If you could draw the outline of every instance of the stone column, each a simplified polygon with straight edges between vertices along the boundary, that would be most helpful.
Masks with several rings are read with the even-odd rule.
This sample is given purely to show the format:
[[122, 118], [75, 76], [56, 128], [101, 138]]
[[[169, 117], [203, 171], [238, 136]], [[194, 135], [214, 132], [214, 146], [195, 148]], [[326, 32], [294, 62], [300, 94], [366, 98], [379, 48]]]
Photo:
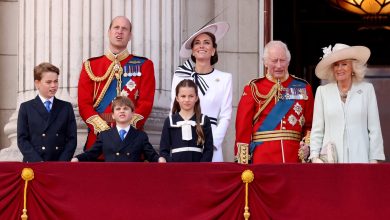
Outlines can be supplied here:
[[52, 0], [19, 0], [19, 6], [18, 85], [17, 107], [4, 130], [11, 142], [10, 146], [0, 151], [0, 160], [21, 161], [22, 157], [17, 146], [16, 135], [16, 127], [18, 111], [20, 103], [34, 98], [38, 92], [34, 89], [33, 72], [34, 66], [44, 61], [52, 63], [60, 68], [59, 87], [56, 97], [71, 102], [74, 108], [77, 122], [78, 144], [76, 154], [82, 150], [86, 137], [86, 126], [79, 116], [77, 102], [77, 87], [79, 75], [83, 61], [91, 57], [102, 55], [107, 47], [107, 31], [112, 18], [119, 15], [126, 15], [133, 22], [133, 37], [128, 49], [136, 55], [149, 57], [154, 63], [156, 83], [156, 91], [154, 108], [145, 128], [150, 137], [152, 144], [158, 144], [163, 121], [167, 115], [170, 101], [170, 86], [172, 74], [179, 61], [178, 50], [180, 44], [179, 39], [180, 19], [178, 18], [180, 10], [180, 0], [167, 1], [147, 0], [96, 0], [92, 1], [64, 0], [60, 1]]

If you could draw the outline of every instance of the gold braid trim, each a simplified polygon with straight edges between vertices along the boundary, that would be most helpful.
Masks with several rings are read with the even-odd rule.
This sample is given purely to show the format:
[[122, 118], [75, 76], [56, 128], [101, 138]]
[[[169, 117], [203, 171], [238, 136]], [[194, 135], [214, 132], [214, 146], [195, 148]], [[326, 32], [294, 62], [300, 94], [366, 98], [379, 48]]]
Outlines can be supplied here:
[[[108, 80], [99, 96], [95, 102], [93, 106], [94, 108], [99, 105], [107, 90], [114, 76], [118, 79], [118, 82], [121, 81], [121, 76], [123, 72], [123, 70], [120, 64], [121, 61], [125, 59], [130, 55], [127, 49], [118, 54], [113, 54], [109, 49], [105, 54], [105, 56], [112, 62], [103, 76], [99, 77], [94, 74], [90, 65], [90, 61], [88, 59], [84, 64], [84, 66], [87, 73], [90, 79], [95, 82], [94, 89], [94, 100], [96, 97], [97, 91], [100, 86], [100, 83], [108, 78]], [[96, 83], [99, 83], [98, 87], [96, 89]], [[118, 66], [119, 63], [119, 68]]]
[[237, 143], [237, 155], [235, 157], [235, 161], [241, 164], [248, 164], [249, 162], [250, 157], [249, 152], [249, 144], [245, 143]]
[[115, 60], [118, 60], [116, 61], [120, 62], [125, 59], [129, 56], [129, 51], [128, 53], [127, 49], [116, 55], [112, 53], [112, 52], [108, 50], [105, 54], [105, 55], [108, 59], [112, 61], [112, 62], [103, 76], [99, 77], [93, 74], [90, 64], [90, 62], [91, 61], [87, 60], [84, 65], [87, 73], [91, 80], [95, 82], [100, 82], [105, 80], [112, 72], [112, 70], [115, 64]]
[[[257, 111], [252, 120], [253, 120], [253, 124], [255, 122], [263, 110], [266, 108], [273, 98], [277, 93], [278, 89], [278, 85], [276, 84], [271, 88], [270, 92], [266, 95], [264, 95], [259, 92], [257, 87], [253, 81], [249, 83], [250, 84], [252, 95], [254, 98], [254, 99], [260, 106], [259, 110]], [[265, 102], [262, 104], [260, 104], [260, 99], [265, 99]]]
[[257, 132], [253, 133], [252, 138], [254, 142], [261, 142], [279, 140], [291, 140], [300, 141], [302, 137], [301, 132], [296, 131], [292, 130], [276, 130], [272, 131], [267, 131]]
[[137, 128], [137, 122], [145, 118], [141, 115], [136, 113], [134, 113], [131, 120], [131, 125], [136, 128]]
[[100, 103], [102, 99], [103, 99], [106, 92], [113, 79], [115, 74], [114, 71], [112, 73], [105, 84], [105, 85], [102, 90], [102, 91], [99, 96], [96, 100], [93, 106], [93, 108], [96, 108]]
[[106, 121], [104, 121], [101, 117], [97, 115], [94, 115], [90, 117], [85, 121], [88, 123], [92, 125], [94, 129], [94, 133], [96, 134], [106, 130], [110, 129]]
[[109, 50], [106, 51], [105, 55], [109, 60], [114, 61], [116, 58], [119, 61], [121, 61], [125, 59], [130, 55], [127, 49], [125, 49], [125, 50], [116, 55]]
[[99, 77], [95, 76], [92, 71], [89, 60], [87, 60], [84, 64], [85, 69], [90, 79], [95, 82], [99, 82], [103, 81], [112, 73], [112, 69], [113, 69], [115, 63], [113, 62], [111, 63], [106, 72], [103, 76]]

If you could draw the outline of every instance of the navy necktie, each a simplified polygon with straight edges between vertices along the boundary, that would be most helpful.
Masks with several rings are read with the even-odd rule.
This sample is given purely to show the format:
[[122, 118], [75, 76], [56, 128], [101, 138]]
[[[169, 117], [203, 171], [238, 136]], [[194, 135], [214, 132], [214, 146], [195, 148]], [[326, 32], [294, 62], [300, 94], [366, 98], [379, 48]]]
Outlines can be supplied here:
[[50, 108], [51, 101], [48, 100], [44, 102], [45, 107], [48, 112], [50, 112], [51, 109]]
[[125, 136], [126, 132], [127, 134], [126, 130], [122, 129], [119, 131], [119, 134], [122, 141], [124, 140]]

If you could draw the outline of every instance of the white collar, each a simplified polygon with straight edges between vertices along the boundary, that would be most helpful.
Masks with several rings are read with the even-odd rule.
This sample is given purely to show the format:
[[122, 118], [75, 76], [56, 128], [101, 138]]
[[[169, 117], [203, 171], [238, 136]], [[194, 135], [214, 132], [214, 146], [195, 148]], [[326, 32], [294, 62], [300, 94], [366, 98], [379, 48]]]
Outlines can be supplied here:
[[48, 99], [45, 98], [39, 94], [38, 95], [41, 100], [43, 104], [44, 102], [45, 104], [45, 101], [49, 100], [53, 105], [54, 97], [52, 97]]
[[130, 129], [130, 125], [128, 125], [128, 126], [124, 128], [120, 127], [117, 125], [116, 126], [118, 132], [118, 134], [120, 130], [125, 130], [127, 135], [127, 133], [128, 133]]

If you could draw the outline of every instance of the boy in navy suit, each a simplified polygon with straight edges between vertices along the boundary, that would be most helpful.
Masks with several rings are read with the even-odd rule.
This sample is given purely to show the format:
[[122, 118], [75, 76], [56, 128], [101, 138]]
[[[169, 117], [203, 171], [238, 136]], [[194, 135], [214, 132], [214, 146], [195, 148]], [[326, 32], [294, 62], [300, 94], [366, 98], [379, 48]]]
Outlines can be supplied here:
[[134, 104], [127, 96], [117, 96], [112, 102], [112, 117], [116, 123], [116, 127], [111, 128], [108, 130], [100, 132], [96, 141], [90, 149], [72, 159], [71, 162], [86, 161], [95, 161], [103, 152], [104, 160], [107, 162], [142, 162], [142, 155], [144, 155], [147, 160], [151, 162], [166, 162], [164, 158], [160, 157], [149, 142], [146, 133], [131, 126], [131, 121], [134, 109]]
[[36, 88], [39, 92], [35, 99], [25, 102], [20, 105], [19, 113], [17, 123], [17, 140], [18, 146], [23, 156], [23, 162], [29, 162], [52, 161], [70, 161], [75, 151], [77, 144], [77, 130], [74, 112], [71, 103], [57, 99], [55, 95], [58, 89], [58, 84], [59, 68], [49, 63], [42, 63], [34, 68], [34, 83]]

